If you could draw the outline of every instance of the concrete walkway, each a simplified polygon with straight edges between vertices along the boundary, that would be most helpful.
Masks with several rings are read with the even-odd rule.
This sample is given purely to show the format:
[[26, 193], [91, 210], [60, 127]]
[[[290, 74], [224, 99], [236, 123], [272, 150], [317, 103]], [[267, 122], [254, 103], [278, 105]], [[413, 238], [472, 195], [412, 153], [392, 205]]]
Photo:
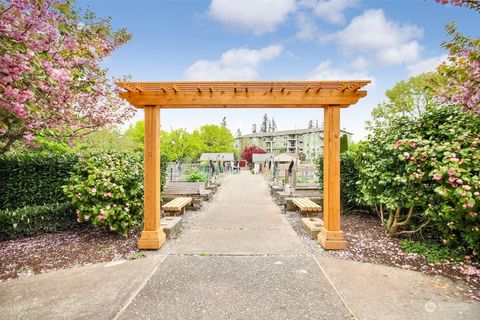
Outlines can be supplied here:
[[[134, 261], [94, 265], [56, 272], [0, 283], [0, 319], [461, 319], [480, 319], [480, 305], [449, 294], [445, 289], [432, 285], [433, 278], [415, 272], [312, 255], [307, 252], [302, 243], [270, 198], [263, 176], [243, 172], [226, 178], [210, 207], [199, 219], [170, 252]], [[442, 278], [441, 282], [451, 287], [457, 285]]]

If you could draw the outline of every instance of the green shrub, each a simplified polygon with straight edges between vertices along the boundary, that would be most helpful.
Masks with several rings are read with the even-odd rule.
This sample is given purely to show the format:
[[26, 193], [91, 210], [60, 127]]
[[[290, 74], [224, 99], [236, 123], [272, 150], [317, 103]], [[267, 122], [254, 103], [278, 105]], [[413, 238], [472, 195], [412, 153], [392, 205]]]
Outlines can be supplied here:
[[446, 247], [441, 244], [433, 242], [425, 241], [420, 241], [404, 240], [400, 242], [400, 247], [409, 253], [415, 253], [423, 256], [427, 259], [429, 263], [441, 263], [447, 261], [462, 262], [465, 256], [463, 252], [458, 250], [454, 250]]
[[62, 190], [62, 186], [66, 184], [73, 168], [77, 161], [77, 156], [70, 154], [49, 154], [51, 155], [31, 153], [33, 154], [13, 154], [0, 156], [0, 210], [9, 209], [53, 203], [63, 203], [68, 201]]
[[[340, 159], [341, 191], [341, 198], [345, 209], [356, 207], [359, 205], [358, 198], [358, 188], [357, 183], [359, 174], [355, 163], [356, 155], [353, 151], [345, 151], [340, 155]], [[319, 184], [320, 189], [323, 189], [323, 158], [322, 156], [317, 159], [316, 163], [317, 167], [317, 180]]]
[[[163, 192], [167, 179], [167, 172], [169, 159], [168, 157], [164, 152], [163, 154], [162, 152], [160, 161], [161, 161], [160, 167], [161, 171], [161, 192]], [[143, 164], [143, 157], [142, 159], [142, 166]]]
[[6, 240], [36, 235], [36, 234], [53, 232], [70, 229], [78, 226], [75, 216], [75, 209], [71, 204], [67, 203], [61, 204], [49, 204], [41, 206], [34, 206], [0, 211], [0, 240]]
[[64, 188], [65, 193], [76, 207], [78, 221], [87, 221], [97, 226], [105, 227], [112, 231], [126, 235], [129, 228], [140, 224], [143, 216], [143, 167], [142, 154], [138, 153], [119, 153], [92, 154], [79, 159], [78, 163], [75, 167], [68, 184]]
[[193, 172], [187, 176], [187, 181], [190, 182], [206, 182], [208, 179], [208, 175], [204, 172]]

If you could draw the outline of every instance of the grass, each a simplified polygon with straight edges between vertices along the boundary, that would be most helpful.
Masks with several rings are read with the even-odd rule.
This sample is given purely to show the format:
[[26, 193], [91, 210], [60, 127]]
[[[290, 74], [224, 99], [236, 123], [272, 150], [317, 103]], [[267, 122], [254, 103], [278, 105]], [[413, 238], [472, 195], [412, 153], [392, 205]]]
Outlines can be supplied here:
[[139, 259], [145, 257], [145, 253], [144, 253], [140, 251], [138, 251], [131, 255], [129, 259], [132, 260], [134, 260]]
[[441, 244], [433, 242], [425, 241], [421, 241], [405, 240], [400, 242], [400, 247], [408, 253], [415, 253], [425, 257], [429, 263], [433, 263], [438, 264], [447, 261], [460, 262], [464, 260], [464, 253], [460, 250], [456, 250], [448, 248]]

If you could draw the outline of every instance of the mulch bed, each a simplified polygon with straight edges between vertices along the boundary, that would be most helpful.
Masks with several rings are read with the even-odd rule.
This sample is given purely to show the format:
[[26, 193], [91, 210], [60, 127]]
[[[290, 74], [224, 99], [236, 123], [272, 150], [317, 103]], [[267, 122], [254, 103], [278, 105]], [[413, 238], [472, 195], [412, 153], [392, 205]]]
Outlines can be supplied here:
[[443, 276], [455, 280], [463, 281], [468, 287], [463, 293], [471, 298], [480, 301], [480, 276], [475, 273], [476, 267], [470, 264], [464, 262], [460, 263], [453, 263], [449, 261], [441, 263], [429, 263], [426, 258], [418, 254], [406, 253], [399, 245], [401, 239], [386, 236], [378, 218], [364, 213], [354, 212], [342, 215], [342, 229], [349, 244], [348, 249], [340, 251], [328, 251], [324, 254], [335, 257], [345, 259], [378, 264], [418, 271], [428, 275]]
[[0, 242], [0, 281], [13, 278], [17, 278], [62, 269], [94, 263], [136, 258], [135, 254], [138, 250], [136, 245], [140, 230], [132, 230], [127, 238], [90, 226], [84, 226], [77, 229], [49, 234], [44, 234], [21, 239], [12, 240]]

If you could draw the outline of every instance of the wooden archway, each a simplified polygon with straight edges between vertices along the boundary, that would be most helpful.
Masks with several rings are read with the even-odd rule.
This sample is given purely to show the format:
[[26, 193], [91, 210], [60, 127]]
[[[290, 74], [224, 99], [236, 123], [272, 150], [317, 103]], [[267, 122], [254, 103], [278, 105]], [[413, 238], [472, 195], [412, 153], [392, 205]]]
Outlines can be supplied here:
[[119, 95], [135, 107], [144, 109], [145, 124], [144, 151], [144, 229], [138, 242], [139, 249], [159, 249], [167, 239], [160, 223], [160, 109], [175, 108], [324, 108], [324, 207], [324, 225], [318, 237], [319, 243], [326, 249], [345, 249], [347, 244], [340, 226], [340, 108], [346, 108], [358, 102], [359, 98], [366, 97], [367, 91], [359, 90], [371, 81], [306, 81], [284, 82], [129, 82], [117, 82], [116, 84], [125, 90]]

